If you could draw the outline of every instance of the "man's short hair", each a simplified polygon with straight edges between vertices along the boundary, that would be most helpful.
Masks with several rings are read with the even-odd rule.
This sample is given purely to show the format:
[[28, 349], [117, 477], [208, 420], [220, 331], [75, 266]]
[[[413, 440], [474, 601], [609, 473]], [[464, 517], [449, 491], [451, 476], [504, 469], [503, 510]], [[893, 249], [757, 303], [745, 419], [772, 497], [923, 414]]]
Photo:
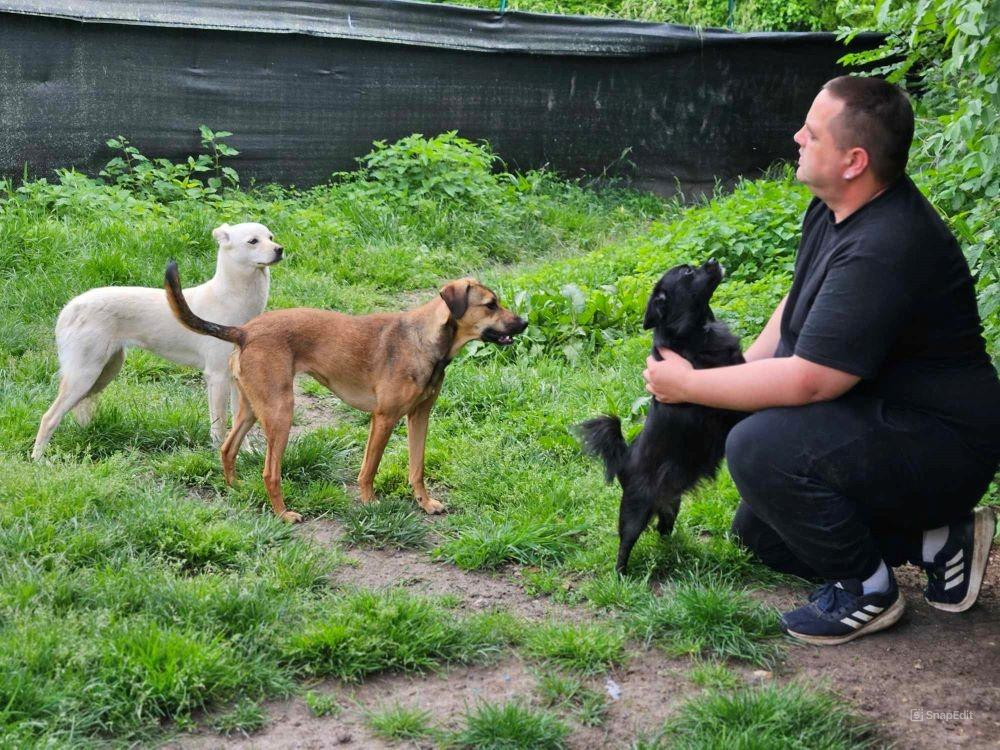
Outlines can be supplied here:
[[883, 183], [892, 182], [904, 173], [914, 132], [914, 116], [909, 100], [900, 88], [879, 78], [845, 75], [832, 79], [822, 87], [844, 103], [844, 108], [832, 124], [831, 130], [839, 148], [862, 147], [868, 153], [870, 166], [875, 177]]

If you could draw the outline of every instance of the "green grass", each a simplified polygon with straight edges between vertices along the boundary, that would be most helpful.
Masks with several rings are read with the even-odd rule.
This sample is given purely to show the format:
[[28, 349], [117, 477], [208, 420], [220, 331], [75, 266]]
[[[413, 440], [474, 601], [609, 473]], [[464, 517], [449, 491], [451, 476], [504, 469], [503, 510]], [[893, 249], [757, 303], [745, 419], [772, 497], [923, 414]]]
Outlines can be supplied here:
[[343, 710], [335, 695], [309, 690], [304, 694], [303, 698], [312, 715], [319, 717], [338, 716]]
[[405, 498], [391, 498], [367, 504], [354, 504], [341, 517], [345, 533], [345, 539], [352, 544], [369, 546], [376, 548], [388, 548], [403, 549], [424, 547], [427, 540], [429, 527], [425, 521], [425, 515], [415, 503], [413, 499]]
[[663, 746], [683, 750], [749, 750], [757, 748], [787, 748], [791, 750], [859, 750], [882, 746], [870, 726], [854, 715], [848, 706], [831, 694], [812, 691], [793, 684], [760, 688], [746, 688], [732, 692], [709, 692], [690, 699], [677, 709], [675, 717], [667, 722], [663, 736]]
[[698, 579], [692, 577], [689, 581], [675, 584], [672, 588], [631, 612], [628, 621], [634, 632], [648, 643], [656, 643], [672, 653], [743, 660], [761, 666], [772, 666], [779, 657], [776, 639], [779, 635], [777, 612], [754, 601], [746, 591], [738, 590], [724, 580]]
[[375, 734], [389, 740], [416, 740], [431, 736], [436, 733], [430, 724], [431, 715], [430, 711], [396, 705], [371, 711], [366, 713], [365, 718], [366, 722]]
[[508, 624], [504, 616], [488, 614], [467, 618], [457, 618], [432, 601], [400, 592], [359, 592], [331, 598], [314, 612], [309, 623], [287, 635], [282, 649], [284, 658], [302, 674], [355, 681], [374, 673], [391, 670], [407, 672], [427, 671], [440, 665], [488, 660], [496, 657], [508, 640]]
[[623, 662], [625, 657], [625, 639], [621, 632], [601, 625], [581, 624], [552, 624], [532, 627], [525, 633], [522, 647], [527, 655], [554, 665], [587, 674], [600, 672]]
[[517, 700], [502, 704], [481, 703], [467, 712], [465, 718], [465, 726], [450, 740], [454, 747], [472, 750], [561, 750], [566, 747], [566, 739], [570, 729], [554, 715], [546, 711], [534, 709]]
[[602, 693], [587, 686], [581, 677], [553, 671], [538, 673], [536, 691], [543, 705], [563, 713], [570, 713], [582, 726], [600, 726], [604, 721], [609, 707], [607, 701]]
[[222, 714], [214, 718], [212, 725], [215, 730], [221, 734], [228, 736], [238, 733], [247, 736], [256, 732], [265, 727], [267, 723], [267, 713], [258, 702], [245, 699], [236, 704], [231, 711]]

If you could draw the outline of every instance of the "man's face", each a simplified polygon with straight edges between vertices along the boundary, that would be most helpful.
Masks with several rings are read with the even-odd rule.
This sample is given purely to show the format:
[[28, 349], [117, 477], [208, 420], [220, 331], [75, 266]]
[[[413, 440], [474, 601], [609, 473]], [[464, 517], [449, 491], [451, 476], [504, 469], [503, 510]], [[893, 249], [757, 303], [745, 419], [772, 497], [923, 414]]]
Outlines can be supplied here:
[[823, 89], [814, 100], [802, 128], [793, 137], [799, 148], [799, 157], [796, 178], [809, 187], [810, 191], [821, 198], [834, 192], [847, 181], [843, 176], [850, 162], [849, 149], [840, 149], [831, 130], [831, 124], [843, 109], [844, 103]]

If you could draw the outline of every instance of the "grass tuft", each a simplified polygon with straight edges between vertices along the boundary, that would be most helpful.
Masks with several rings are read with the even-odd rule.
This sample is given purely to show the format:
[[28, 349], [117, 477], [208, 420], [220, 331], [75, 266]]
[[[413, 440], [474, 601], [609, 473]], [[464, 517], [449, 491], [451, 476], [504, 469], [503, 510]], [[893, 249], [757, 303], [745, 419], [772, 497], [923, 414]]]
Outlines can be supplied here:
[[621, 663], [625, 660], [624, 635], [620, 631], [599, 625], [583, 624], [551, 624], [531, 628], [524, 636], [523, 650], [532, 657], [586, 674], [598, 673]]
[[455, 747], [472, 750], [564, 750], [569, 728], [551, 713], [533, 709], [518, 701], [512, 701], [502, 705], [483, 703], [468, 711], [465, 717], [465, 727], [455, 735], [452, 741]]
[[431, 736], [436, 732], [430, 724], [431, 715], [430, 711], [396, 705], [366, 713], [365, 717], [366, 721], [376, 735], [391, 740], [416, 740]]
[[359, 503], [350, 507], [341, 518], [344, 528], [346, 540], [351, 544], [368, 546], [380, 549], [389, 548], [401, 549], [414, 548], [421, 548], [425, 546], [429, 530], [422, 511], [418, 511], [417, 507], [412, 499], [396, 498], [389, 498], [370, 503]]
[[688, 654], [719, 658], [734, 658], [767, 667], [774, 666], [779, 653], [775, 640], [780, 634], [776, 612], [754, 601], [747, 592], [738, 590], [724, 580], [714, 579], [692, 579], [665, 589], [662, 595], [651, 600], [630, 614], [630, 623], [633, 631], [648, 643], [655, 642], [674, 654]]
[[785, 748], [789, 750], [862, 750], [880, 745], [870, 725], [852, 714], [848, 706], [830, 693], [813, 692], [794, 684], [756, 688], [746, 688], [730, 693], [709, 692], [688, 700], [665, 725], [664, 746], [685, 750], [712, 748]]

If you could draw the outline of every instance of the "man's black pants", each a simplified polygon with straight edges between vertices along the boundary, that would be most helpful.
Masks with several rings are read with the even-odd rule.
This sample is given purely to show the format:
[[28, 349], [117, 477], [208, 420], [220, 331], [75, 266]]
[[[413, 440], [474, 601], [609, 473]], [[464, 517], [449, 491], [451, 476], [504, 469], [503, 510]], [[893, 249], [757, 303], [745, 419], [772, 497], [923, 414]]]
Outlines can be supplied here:
[[850, 395], [831, 401], [804, 406], [765, 409], [748, 416], [731, 431], [726, 446], [727, 463], [742, 500], [733, 521], [733, 533], [769, 567], [808, 578], [831, 580], [870, 577], [883, 559], [889, 567], [920, 558], [922, 531], [953, 522], [971, 510], [985, 492], [998, 466], [972, 451], [952, 429], [934, 417], [888, 406], [880, 399]]

